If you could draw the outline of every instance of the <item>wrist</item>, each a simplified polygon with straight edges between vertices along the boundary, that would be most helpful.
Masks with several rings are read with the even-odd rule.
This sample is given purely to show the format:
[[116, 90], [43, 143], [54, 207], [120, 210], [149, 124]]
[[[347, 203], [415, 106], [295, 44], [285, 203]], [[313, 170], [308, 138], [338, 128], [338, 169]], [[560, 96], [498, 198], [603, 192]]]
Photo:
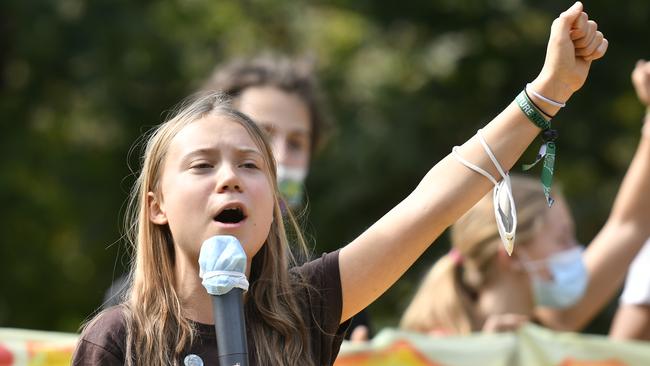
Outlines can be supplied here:
[[642, 131], [641, 137], [645, 139], [646, 139], [650, 138], [650, 107], [649, 105], [646, 109], [646, 113], [643, 120]]
[[641, 138], [644, 139], [650, 139], [650, 118], [647, 118], [642, 126], [641, 134]]
[[542, 73], [530, 83], [532, 88], [538, 93], [548, 98], [561, 103], [566, 103], [570, 98], [574, 92], [572, 88], [567, 84], [554, 79], [553, 77], [542, 72]]

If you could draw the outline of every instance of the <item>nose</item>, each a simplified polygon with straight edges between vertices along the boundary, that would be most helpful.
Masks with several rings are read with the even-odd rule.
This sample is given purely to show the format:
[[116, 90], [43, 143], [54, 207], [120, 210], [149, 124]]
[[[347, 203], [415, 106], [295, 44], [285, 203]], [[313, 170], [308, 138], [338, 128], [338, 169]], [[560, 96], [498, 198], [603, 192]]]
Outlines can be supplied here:
[[236, 171], [236, 167], [230, 164], [222, 164], [218, 171], [217, 193], [238, 192], [243, 192], [243, 187], [242, 182]]

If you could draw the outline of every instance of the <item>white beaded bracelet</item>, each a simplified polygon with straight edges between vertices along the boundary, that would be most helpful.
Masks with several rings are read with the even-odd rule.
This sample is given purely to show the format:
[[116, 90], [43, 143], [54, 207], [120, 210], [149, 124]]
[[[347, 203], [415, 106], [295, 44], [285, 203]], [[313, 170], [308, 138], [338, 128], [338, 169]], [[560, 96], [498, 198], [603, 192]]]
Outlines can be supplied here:
[[541, 100], [551, 105], [561, 108], [566, 106], [566, 104], [565, 103], [561, 103], [550, 99], [538, 93], [534, 90], [532, 88], [530, 83], [526, 83], [526, 91], [530, 93]]

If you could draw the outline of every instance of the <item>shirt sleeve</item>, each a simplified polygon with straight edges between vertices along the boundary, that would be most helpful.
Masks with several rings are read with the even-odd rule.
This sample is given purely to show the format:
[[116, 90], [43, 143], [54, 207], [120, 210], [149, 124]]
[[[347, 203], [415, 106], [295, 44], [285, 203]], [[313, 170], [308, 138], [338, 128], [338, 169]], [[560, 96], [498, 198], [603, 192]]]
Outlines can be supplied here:
[[101, 313], [87, 325], [82, 333], [73, 355], [72, 366], [96, 365], [105, 366], [124, 365], [126, 332], [124, 316], [120, 306], [115, 306]]
[[623, 292], [619, 301], [623, 304], [634, 305], [645, 305], [650, 304], [650, 240], [648, 240], [639, 252], [631, 264], [628, 271]]
[[342, 307], [342, 293], [339, 264], [339, 250], [324, 254], [319, 258], [308, 263], [296, 269], [313, 288], [307, 290], [308, 312], [311, 313], [310, 319], [306, 319], [309, 324], [317, 364], [327, 365], [332, 364], [337, 355], [350, 321], [341, 323]]
[[94, 365], [109, 366], [120, 366], [124, 364], [118, 357], [103, 347], [82, 338], [77, 345], [73, 357], [72, 366], [90, 366]]

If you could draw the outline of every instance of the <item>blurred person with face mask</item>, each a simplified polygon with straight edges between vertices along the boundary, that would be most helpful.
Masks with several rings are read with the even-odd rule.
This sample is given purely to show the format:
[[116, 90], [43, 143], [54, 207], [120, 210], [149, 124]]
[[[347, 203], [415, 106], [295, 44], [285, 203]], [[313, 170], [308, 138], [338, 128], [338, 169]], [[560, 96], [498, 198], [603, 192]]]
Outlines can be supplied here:
[[317, 82], [312, 70], [312, 63], [306, 60], [294, 59], [270, 55], [265, 55], [247, 59], [239, 59], [222, 66], [217, 67], [203, 87], [204, 90], [219, 90], [233, 98], [233, 106], [251, 118], [266, 132], [277, 163], [278, 179], [279, 188], [287, 205], [293, 210], [300, 209], [305, 203], [304, 183], [309, 171], [311, 159], [314, 153], [323, 143], [323, 137], [329, 127], [328, 120], [324, 115], [322, 99]]

